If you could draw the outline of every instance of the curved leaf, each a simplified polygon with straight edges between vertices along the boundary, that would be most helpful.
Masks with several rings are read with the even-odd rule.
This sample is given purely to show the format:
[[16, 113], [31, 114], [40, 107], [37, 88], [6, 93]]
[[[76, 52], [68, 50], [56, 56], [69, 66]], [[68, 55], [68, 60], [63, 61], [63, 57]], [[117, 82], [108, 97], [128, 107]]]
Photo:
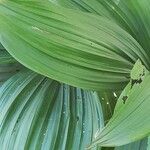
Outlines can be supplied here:
[[101, 146], [118, 146], [127, 144], [138, 140], [148, 136], [150, 133], [150, 119], [149, 115], [150, 95], [149, 91], [150, 89], [150, 75], [148, 72], [146, 76], [145, 74], [145, 77], [142, 76], [140, 80], [137, 80], [133, 83], [131, 78], [131, 81], [126, 87], [120, 96], [115, 109], [114, 114], [110, 121], [102, 131], [98, 133], [95, 140], [91, 146], [91, 147], [97, 144]]
[[[142, 46], [149, 57], [150, 57], [149, 46], [150, 48], [150, 41], [149, 43], [150, 35], [150, 14], [149, 16], [150, 8], [150, 1], [148, 0], [132, 0], [134, 1], [128, 0], [91, 0], [93, 1], [85, 0], [50, 0], [60, 5], [71, 8], [78, 9], [83, 10], [81, 11], [91, 12], [108, 18], [115, 21], [116, 23], [128, 31]], [[112, 2], [114, 1], [115, 3]]]
[[0, 33], [1, 35], [0, 40], [5, 47], [16, 59], [27, 67], [39, 73], [59, 81], [67, 83], [71, 85], [78, 86], [83, 88], [99, 90], [100, 89], [115, 89], [122, 88], [127, 83], [130, 71], [134, 63], [139, 57], [146, 67], [148, 67], [147, 57], [144, 52], [144, 51], [136, 41], [127, 33], [114, 23], [106, 19], [92, 14], [79, 12], [59, 7], [49, 2], [41, 1], [10, 1], [4, 0], [0, 5]]
[[100, 103], [96, 93], [88, 91], [84, 91], [78, 88], [71, 87], [67, 85], [59, 83], [27, 70], [20, 72], [14, 76], [4, 83], [0, 90], [0, 141], [1, 149], [15, 149], [22, 150], [26, 149], [39, 150], [55, 150], [62, 149], [81, 150], [85, 148], [92, 140], [94, 135], [97, 130], [102, 128], [104, 124], [102, 111]]
[[135, 39], [140, 43], [149, 57], [150, 57], [150, 51], [149, 53], [150, 43], [149, 41], [150, 37], [150, 14], [149, 16], [150, 8], [150, 1], [148, 0], [120, 0], [118, 4], [118, 6], [120, 10], [120, 15], [127, 23], [131, 30], [131, 32], [130, 32]]
[[4, 48], [0, 43], [0, 65], [5, 64], [11, 63], [15, 63], [16, 61]]
[[0, 50], [3, 50], [4, 48], [2, 44], [0, 42]]

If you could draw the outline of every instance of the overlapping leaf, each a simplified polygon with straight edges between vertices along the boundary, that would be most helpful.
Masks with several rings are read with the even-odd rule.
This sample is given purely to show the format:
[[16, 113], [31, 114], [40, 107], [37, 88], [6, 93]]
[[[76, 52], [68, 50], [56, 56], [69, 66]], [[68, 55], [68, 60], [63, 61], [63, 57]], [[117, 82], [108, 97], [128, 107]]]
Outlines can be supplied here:
[[1, 41], [7, 50], [19, 61], [29, 68], [37, 72], [49, 77], [72, 85], [90, 89], [117, 89], [122, 87], [128, 81], [129, 74], [134, 62], [139, 58], [140, 58], [147, 68], [148, 66], [147, 56], [137, 42], [127, 33], [114, 23], [106, 19], [96, 16], [59, 7], [49, 2], [41, 1], [11, 1], [3, 0], [0, 5], [0, 20], [1, 22], [0, 27]]
[[20, 72], [14, 76], [4, 83], [0, 90], [0, 141], [1, 149], [9, 149], [22, 150], [26, 149], [39, 150], [51, 150], [66, 149], [71, 150], [84, 149], [92, 140], [96, 131], [104, 126], [102, 110], [96, 92], [84, 91], [78, 88], [74, 88], [64, 84], [59, 83], [32, 72], [28, 70], [25, 70]]
[[[146, 72], [146, 76], [142, 75], [140, 79], [138, 79], [134, 82], [132, 82], [133, 80], [132, 78], [131, 81], [124, 90], [119, 98], [118, 102], [115, 109], [114, 115], [106, 126], [101, 132], [97, 134], [95, 141], [92, 146], [96, 144], [100, 144], [102, 146], [118, 146], [127, 144], [136, 141], [145, 137], [149, 135], [150, 133], [150, 119], [149, 115], [150, 95], [149, 91], [150, 89], [150, 74], [145, 71], [147, 70], [143, 70], [144, 75]], [[132, 71], [136, 71], [134, 67]], [[134, 66], [138, 68], [136, 65]]]
[[4, 48], [0, 43], [0, 65], [5, 64], [11, 63], [15, 63], [16, 61]]
[[[149, 70], [150, 64], [149, 59], [150, 55], [149, 51], [150, 43], [149, 45], [150, 33], [149, 34], [150, 21], [149, 15], [150, 9], [148, 0], [134, 0], [136, 1], [125, 0], [115, 1], [116, 5], [108, 7], [111, 1], [99, 1], [95, 0], [91, 1], [77, 0], [59, 1], [61, 4], [70, 8], [74, 7], [87, 12], [95, 12], [92, 14], [84, 13], [65, 9], [44, 1], [10, 1], [4, 0], [0, 2], [0, 29], [1, 41], [6, 48], [15, 58], [26, 66], [42, 74], [54, 79], [80, 87], [92, 89], [112, 89], [122, 87], [128, 81], [129, 73], [135, 61], [139, 58]], [[4, 112], [2, 118], [2, 135], [1, 142], [4, 148], [11, 146], [18, 147], [21, 139], [22, 145], [33, 148], [43, 147], [43, 143], [38, 143], [37, 141], [44, 141], [47, 148], [47, 145], [53, 149], [65, 148], [67, 145], [67, 148], [83, 148], [91, 140], [82, 143], [80, 138], [75, 140], [75, 144], [73, 144], [73, 133], [71, 132], [68, 123], [71, 117], [62, 117], [61, 112], [65, 112], [63, 102], [61, 104], [61, 109], [57, 110], [58, 114], [54, 114], [55, 117], [53, 121], [65, 122], [68, 125], [55, 125], [57, 132], [57, 136], [50, 130], [52, 136], [50, 141], [43, 140], [49, 136], [46, 129], [44, 121], [37, 118], [36, 111], [41, 111], [44, 116], [48, 115], [42, 109], [47, 101], [43, 103], [42, 93], [47, 94], [40, 85], [44, 82], [45, 88], [49, 89], [49, 85], [53, 87], [53, 82], [39, 75], [32, 80], [42, 80], [34, 91], [37, 95], [33, 94], [24, 104], [19, 102], [23, 99], [18, 97], [27, 90], [25, 84], [22, 90], [14, 100], [20, 106], [26, 106], [26, 102], [32, 104], [27, 106], [29, 111], [25, 114], [21, 112], [24, 108], [15, 111], [14, 115], [21, 115], [24, 121], [18, 121], [14, 119], [12, 113], [17, 106], [11, 105], [3, 109]], [[143, 79], [144, 73], [133, 75], [131, 81], [120, 97], [114, 114], [111, 120], [103, 130], [103, 131], [96, 135], [96, 139], [92, 146], [98, 144], [102, 146], [116, 146], [126, 144], [142, 138], [148, 135], [150, 130], [150, 120], [148, 115], [150, 100], [149, 101], [150, 79], [150, 74]], [[54, 86], [53, 90], [57, 89], [65, 91], [64, 87], [72, 93], [70, 87], [65, 85]], [[28, 125], [29, 129], [27, 133], [23, 132], [25, 122], [29, 119], [30, 114], [32, 117]], [[71, 143], [67, 141], [68, 137], [60, 138], [61, 134], [71, 137]], [[106, 20], [115, 14], [115, 17], [111, 20], [115, 20], [118, 26], [112, 21]], [[107, 19], [94, 15], [94, 13], [106, 17]], [[136, 72], [140, 72], [144, 69], [136, 68]], [[50, 102], [46, 109], [49, 114]], [[41, 122], [36, 127], [35, 120]], [[27, 139], [19, 138], [25, 135]], [[30, 88], [36, 88], [33, 84]], [[79, 121], [79, 115], [75, 118]], [[84, 131], [80, 134], [84, 137]], [[123, 27], [126, 31], [120, 28], [119, 26]], [[73, 122], [71, 126], [75, 129]], [[51, 102], [55, 103], [52, 97]], [[72, 111], [68, 110], [67, 115]], [[34, 105], [36, 109], [33, 113]], [[80, 142], [84, 145], [79, 146]], [[36, 105], [35, 98], [38, 102]], [[8, 124], [13, 125], [11, 128]], [[137, 39], [137, 43], [133, 38]], [[19, 130], [20, 124], [22, 128]], [[36, 132], [32, 132], [34, 128]], [[130, 33], [133, 37], [127, 34]], [[68, 106], [73, 106], [68, 103]], [[33, 103], [29, 101], [32, 99]], [[11, 103], [7, 102], [6, 105]], [[41, 131], [38, 130], [40, 127]]]
[[104, 91], [102, 92], [98, 92], [98, 96], [99, 96], [101, 101], [103, 112], [103, 113], [105, 124], [107, 124], [111, 117], [112, 117], [116, 103], [117, 103], [117, 99], [119, 98], [117, 98], [120, 92], [119, 91], [116, 95], [116, 92]]
[[148, 0], [120, 0], [118, 4], [119, 10], [118, 10], [122, 19], [126, 22], [131, 31], [130, 33], [142, 46], [149, 57], [150, 57], [150, 51], [149, 53], [150, 44], [149, 39], [150, 41], [150, 14], [149, 16], [150, 8], [150, 1]]
[[149, 16], [150, 8], [150, 1], [148, 0], [133, 0], [135, 1], [127, 0], [91, 0], [93, 1], [85, 0], [49, 0], [52, 1], [56, 4], [67, 7], [75, 9], [79, 9], [83, 11], [89, 12], [103, 16], [109, 19], [113, 20], [119, 25], [130, 33], [141, 45], [144, 49], [148, 56], [149, 58], [150, 56], [149, 49], [150, 45], [149, 41], [150, 37], [150, 14]]

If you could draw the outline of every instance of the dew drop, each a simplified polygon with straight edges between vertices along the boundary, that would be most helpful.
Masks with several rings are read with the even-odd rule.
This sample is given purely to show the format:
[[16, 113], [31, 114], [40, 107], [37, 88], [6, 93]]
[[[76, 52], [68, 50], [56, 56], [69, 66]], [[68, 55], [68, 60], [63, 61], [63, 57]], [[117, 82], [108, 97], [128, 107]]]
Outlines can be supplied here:
[[63, 115], [64, 114], [67, 112], [63, 111]]
[[118, 98], [117, 97], [117, 96], [115, 92], [113, 92], [114, 97]]

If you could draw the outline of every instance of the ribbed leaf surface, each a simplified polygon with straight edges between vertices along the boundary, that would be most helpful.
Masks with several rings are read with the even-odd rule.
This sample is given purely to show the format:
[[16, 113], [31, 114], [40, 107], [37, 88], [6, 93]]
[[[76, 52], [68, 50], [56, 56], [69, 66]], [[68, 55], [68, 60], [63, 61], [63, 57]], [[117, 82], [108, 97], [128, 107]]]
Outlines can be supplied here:
[[115, 150], [149, 150], [148, 147], [148, 140], [146, 137], [145, 139], [132, 143], [130, 143], [130, 144], [118, 147], [115, 148]]
[[104, 124], [103, 120], [103, 116], [101, 106], [96, 92], [84, 91], [78, 88], [74, 88], [64, 84], [61, 84], [57, 82], [36, 74], [30, 71], [25, 70], [17, 74], [4, 83], [0, 90], [0, 141], [1, 149], [6, 150], [25, 150], [23, 149], [32, 150], [59, 150], [57, 149], [66, 150], [82, 150], [90, 144], [97, 130], [102, 128]]
[[126, 32], [114, 23], [106, 19], [96, 16], [59, 7], [49, 2], [41, 1], [11, 1], [3, 0], [0, 5], [0, 16], [1, 42], [10, 53], [19, 61], [29, 68], [37, 72], [56, 80], [64, 82], [72, 85], [90, 89], [116, 89], [120, 88], [127, 83], [130, 71], [134, 62], [139, 58], [148, 68], [147, 57], [140, 45]]
[[[140, 79], [135, 80], [131, 79], [131, 81], [124, 90], [120, 96], [118, 100], [117, 104], [115, 108], [114, 114], [109, 122], [103, 130], [97, 134], [96, 138], [91, 147], [95, 145], [96, 144], [98, 144], [102, 146], [113, 146], [113, 147], [127, 144], [138, 140], [148, 136], [150, 133], [150, 119], [149, 115], [150, 95], [149, 91], [150, 89], [150, 74], [145, 70], [143, 70], [143, 74]], [[135, 68], [138, 69], [137, 65], [138, 61], [132, 71], [135, 71]]]
[[150, 14], [149, 16], [150, 8], [150, 1], [148, 0], [132, 0], [134, 1], [128, 0], [91, 0], [93, 1], [87, 0], [49, 0], [56, 4], [74, 9], [80, 9], [80, 10], [96, 14], [105, 17], [114, 21], [132, 35], [140, 44], [144, 49], [145, 53], [146, 52], [148, 57], [150, 57], [149, 49], [150, 45], [149, 41], [150, 37]]
[[73, 9], [80, 10], [86, 12], [92, 13], [108, 18], [113, 20], [114, 18], [114, 14], [113, 5], [116, 4], [111, 1], [113, 0], [48, 0], [54, 3], [55, 4], [65, 7]]
[[128, 28], [132, 29], [131, 30], [131, 32], [130, 32], [135, 39], [139, 42], [144, 49], [148, 56], [150, 57], [150, 51], [149, 53], [150, 44], [149, 39], [150, 41], [150, 14], [149, 16], [150, 8], [150, 1], [148, 0], [120, 0], [119, 4], [118, 2], [119, 11], [120, 15], [122, 18], [127, 24]]

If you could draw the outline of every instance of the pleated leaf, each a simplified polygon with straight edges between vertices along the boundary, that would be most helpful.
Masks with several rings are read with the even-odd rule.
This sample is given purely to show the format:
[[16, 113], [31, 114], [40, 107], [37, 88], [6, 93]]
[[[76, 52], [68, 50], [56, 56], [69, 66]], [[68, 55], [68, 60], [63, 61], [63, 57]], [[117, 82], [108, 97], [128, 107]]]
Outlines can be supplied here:
[[53, 3], [64, 7], [73, 9], [82, 11], [91, 13], [99, 15], [107, 18], [113, 20], [114, 18], [114, 14], [113, 5], [116, 4], [111, 1], [113, 0], [48, 0], [52, 2], [53, 2]]
[[150, 41], [150, 14], [149, 16], [150, 8], [150, 1], [148, 0], [120, 0], [118, 4], [119, 10], [118, 10], [121, 17], [127, 24], [128, 28], [132, 29], [131, 30], [130, 33], [140, 44], [144, 49], [148, 56], [150, 57], [150, 51], [149, 53], [150, 44], [149, 39]]
[[[150, 74], [145, 71], [147, 70], [143, 70], [143, 74], [142, 74], [140, 79], [139, 80], [135, 80], [131, 79], [130, 83], [128, 84], [120, 96], [118, 100], [117, 104], [115, 108], [114, 114], [109, 122], [103, 130], [96, 135], [96, 138], [91, 147], [97, 144], [108, 147], [113, 146], [113, 147], [127, 144], [141, 139], [148, 136], [150, 133], [150, 119], [149, 115], [150, 95], [149, 91], [150, 89]], [[145, 76], [143, 75], [146, 74]]]
[[76, 88], [63, 84], [57, 82], [32, 72], [28, 70], [25, 70], [20, 72], [14, 76], [4, 83], [0, 90], [0, 141], [1, 149], [6, 150], [6, 149], [13, 150], [58, 150], [58, 149], [65, 150], [82, 150], [90, 144], [96, 132], [104, 126], [103, 115], [100, 103], [96, 92], [87, 91]]
[[148, 0], [132, 0], [134, 1], [128, 0], [91, 0], [93, 1], [87, 0], [50, 0], [57, 4], [67, 7], [75, 9], [79, 9], [83, 11], [89, 12], [103, 16], [109, 19], [113, 20], [119, 25], [128, 31], [141, 45], [144, 49], [148, 56], [150, 57], [149, 49], [150, 45], [149, 41], [150, 37], [150, 14], [149, 16], [150, 8], [150, 1]]
[[39, 73], [51, 78], [71, 85], [78, 86], [83, 88], [99, 90], [100, 89], [120, 89], [127, 83], [130, 71], [135, 61], [139, 58], [145, 65], [148, 69], [148, 64], [147, 57], [142, 48], [130, 35], [114, 23], [108, 20], [93, 14], [79, 12], [59, 7], [52, 3], [44, 1], [11, 1], [3, 0], [0, 5], [0, 33], [1, 35], [0, 40], [5, 47], [16, 59], [27, 67]]

